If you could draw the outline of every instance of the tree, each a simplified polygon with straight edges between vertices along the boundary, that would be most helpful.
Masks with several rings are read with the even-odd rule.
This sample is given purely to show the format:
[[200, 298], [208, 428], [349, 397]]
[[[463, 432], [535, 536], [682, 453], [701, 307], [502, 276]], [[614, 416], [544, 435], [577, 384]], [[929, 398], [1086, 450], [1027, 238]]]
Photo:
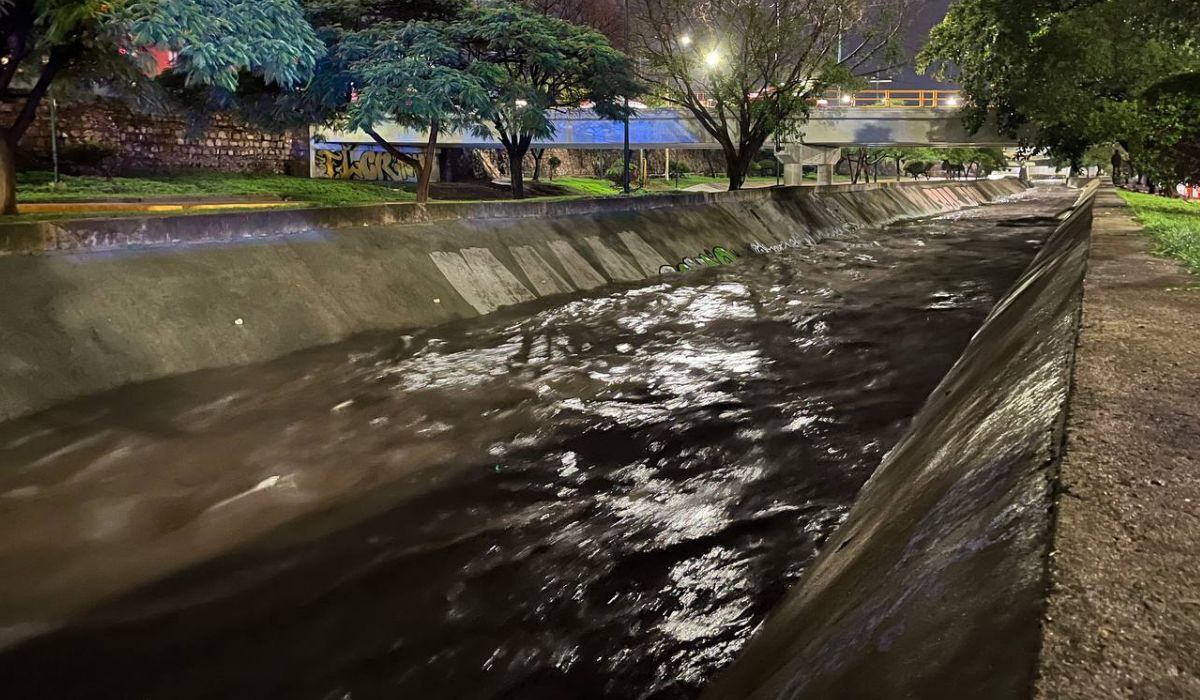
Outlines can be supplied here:
[[851, 184], [858, 184], [861, 178], [870, 183], [872, 170], [876, 172], [876, 182], [878, 178], [877, 166], [889, 157], [890, 153], [887, 149], [877, 148], [858, 148], [851, 150], [847, 150], [843, 159], [848, 162], [851, 178]]
[[977, 127], [993, 116], [1004, 133], [1021, 138], [1024, 144], [1065, 160], [1076, 171], [1089, 146], [1102, 143], [1120, 143], [1143, 170], [1174, 178], [1182, 169], [1172, 164], [1196, 123], [1190, 105], [1200, 93], [1188, 77], [1200, 72], [1200, 11], [1195, 3], [1170, 3], [1159, 0], [960, 0], [933, 33], [919, 60], [923, 68], [960, 81], [967, 96], [968, 125]]
[[533, 140], [553, 136], [552, 112], [589, 105], [604, 118], [621, 119], [627, 114], [622, 98], [638, 92], [627, 57], [613, 48], [601, 33], [519, 6], [501, 3], [470, 8], [452, 26], [453, 37], [464, 49], [468, 63], [487, 91], [489, 102], [474, 113], [476, 121], [493, 131], [504, 147], [509, 159], [513, 198], [524, 198], [523, 162]]
[[292, 87], [309, 79], [323, 48], [295, 0], [156, 0], [152, 2], [125, 0], [11, 0], [0, 4], [0, 45], [4, 53], [0, 66], [0, 100], [22, 104], [20, 110], [0, 134], [0, 212], [11, 215], [16, 209], [14, 149], [34, 120], [39, 105], [55, 80], [66, 76], [87, 86], [101, 83], [106, 90], [147, 91], [154, 88], [145, 77], [148, 54], [141, 49], [152, 47], [175, 52], [173, 72], [189, 85], [212, 85], [231, 92], [247, 74], [273, 86]]
[[922, 176], [929, 178], [929, 173], [935, 165], [933, 163], [919, 160], [913, 160], [905, 164], [904, 172], [911, 176], [915, 180]]
[[993, 173], [1009, 167], [1009, 162], [1003, 150], [998, 148], [971, 148], [966, 160], [968, 167], [967, 175], [970, 175], [973, 167], [975, 178], [986, 177]]
[[858, 85], [854, 76], [882, 70], [899, 55], [898, 36], [911, 0], [776, 0], [772, 2], [733, 0], [639, 0], [632, 49], [641, 61], [638, 74], [651, 88], [656, 98], [688, 111], [719, 144], [726, 161], [730, 189], [740, 189], [756, 155], [775, 132], [792, 131], [807, 118], [810, 105], [830, 87]]
[[[439, 134], [442, 128], [462, 129], [475, 125], [475, 115], [489, 104], [489, 96], [481, 78], [471, 70], [462, 48], [454, 44], [454, 35], [446, 24], [426, 21], [380, 22], [369, 29], [346, 34], [338, 44], [340, 56], [357, 89], [357, 95], [346, 105], [347, 126], [365, 132], [397, 159], [411, 166], [418, 173], [417, 202], [428, 202]], [[384, 121], [427, 131], [427, 142], [422, 157], [408, 154], [383, 139], [374, 127]]]

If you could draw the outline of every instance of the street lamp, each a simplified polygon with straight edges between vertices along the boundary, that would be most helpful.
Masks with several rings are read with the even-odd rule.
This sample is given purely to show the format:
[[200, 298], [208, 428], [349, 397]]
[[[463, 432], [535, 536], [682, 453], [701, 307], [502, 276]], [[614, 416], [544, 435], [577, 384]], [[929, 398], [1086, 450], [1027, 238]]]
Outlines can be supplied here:
[[707, 68], [714, 69], [718, 67], [721, 61], [721, 55], [718, 49], [713, 48], [705, 57], [705, 64]]
[[679, 38], [679, 44], [683, 47], [689, 47], [692, 43], [692, 39], [690, 35], [685, 34]]
[[[631, 157], [630, 138], [629, 98], [627, 94], [624, 99], [624, 136], [623, 159], [623, 192], [627, 195], [631, 193], [631, 182], [630, 163]], [[624, 1], [624, 40], [627, 59], [631, 60], [630, 53], [630, 17], [629, 0]]]

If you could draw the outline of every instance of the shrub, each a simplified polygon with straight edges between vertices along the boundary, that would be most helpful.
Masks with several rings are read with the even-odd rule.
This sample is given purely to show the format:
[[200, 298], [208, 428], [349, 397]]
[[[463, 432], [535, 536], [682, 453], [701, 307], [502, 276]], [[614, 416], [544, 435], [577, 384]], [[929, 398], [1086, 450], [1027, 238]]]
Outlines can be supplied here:
[[558, 157], [552, 154], [547, 161], [549, 168], [550, 179], [553, 180], [557, 175], [558, 171], [562, 164], [562, 160]]
[[917, 160], [906, 163], [904, 167], [904, 172], [915, 179], [921, 176], [928, 176], [928, 172], [935, 164]]
[[779, 166], [778, 161], [772, 158], [773, 159], [765, 159], [754, 164], [758, 174], [764, 176], [777, 176]]
[[[620, 160], [608, 168], [604, 177], [618, 187], [623, 189], [624, 183], [624, 160]], [[630, 161], [630, 184], [638, 182], [638, 173], [635, 161]]]
[[672, 161], [670, 165], [670, 174], [672, 177], [679, 176], [685, 176], [692, 172], [691, 167], [685, 162], [676, 160], [678, 161]]

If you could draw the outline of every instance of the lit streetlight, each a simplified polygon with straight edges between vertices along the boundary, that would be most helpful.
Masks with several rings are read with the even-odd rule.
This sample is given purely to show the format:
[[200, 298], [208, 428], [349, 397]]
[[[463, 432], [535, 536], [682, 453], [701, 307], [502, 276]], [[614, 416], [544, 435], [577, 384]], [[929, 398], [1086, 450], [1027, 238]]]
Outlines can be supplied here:
[[721, 55], [718, 49], [714, 49], [705, 56], [705, 64], [708, 69], [715, 69], [721, 64]]
[[679, 38], [679, 44], [683, 47], [687, 47], [691, 46], [692, 42], [692, 37], [685, 34]]

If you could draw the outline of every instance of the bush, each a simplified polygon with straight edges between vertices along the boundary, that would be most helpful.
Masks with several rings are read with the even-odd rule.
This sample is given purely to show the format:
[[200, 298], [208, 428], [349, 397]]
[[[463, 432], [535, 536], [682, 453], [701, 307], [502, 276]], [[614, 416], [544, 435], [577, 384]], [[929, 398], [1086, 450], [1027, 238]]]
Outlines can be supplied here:
[[691, 167], [685, 162], [676, 160], [671, 162], [670, 167], [670, 175], [673, 177], [677, 176], [682, 177], [687, 175], [692, 172]]
[[778, 161], [772, 158], [773, 159], [765, 159], [755, 163], [752, 169], [756, 174], [764, 176], [777, 176], [779, 166]]
[[935, 164], [917, 160], [919, 161], [911, 161], [905, 164], [904, 170], [907, 174], [915, 179], [921, 176], [928, 176], [928, 172], [933, 168]]
[[[623, 188], [624, 184], [624, 160], [620, 160], [608, 168], [605, 174], [605, 178], [619, 188]], [[631, 184], [638, 182], [638, 173], [636, 163], [631, 160], [630, 165], [630, 180]]]
[[548, 159], [548, 163], [550, 174], [550, 179], [553, 180], [557, 175], [558, 171], [562, 164], [562, 160], [558, 157], [552, 154]]

